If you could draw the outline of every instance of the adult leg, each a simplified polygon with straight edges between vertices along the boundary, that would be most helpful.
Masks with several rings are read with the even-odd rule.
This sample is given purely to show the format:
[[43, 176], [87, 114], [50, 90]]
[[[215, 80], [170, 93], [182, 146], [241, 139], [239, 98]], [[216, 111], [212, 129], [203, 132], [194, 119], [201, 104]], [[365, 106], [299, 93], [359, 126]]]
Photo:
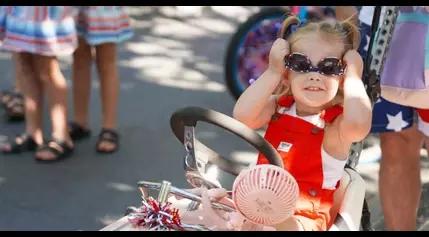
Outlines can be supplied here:
[[388, 230], [416, 230], [416, 220], [421, 191], [420, 170], [420, 150], [422, 143], [422, 137], [416, 126], [412, 126], [414, 109], [398, 105], [382, 99], [374, 106], [374, 118], [375, 128], [379, 129], [380, 135], [382, 155], [380, 169], [379, 188], [382, 208], [385, 219], [385, 228]]
[[414, 126], [405, 130], [398, 132], [384, 133], [380, 134], [382, 154], [382, 158], [380, 168], [380, 181], [379, 185], [382, 208], [385, 218], [385, 226], [387, 230], [416, 230], [416, 220], [421, 191], [420, 168], [420, 150], [422, 143], [422, 137], [416, 126]]

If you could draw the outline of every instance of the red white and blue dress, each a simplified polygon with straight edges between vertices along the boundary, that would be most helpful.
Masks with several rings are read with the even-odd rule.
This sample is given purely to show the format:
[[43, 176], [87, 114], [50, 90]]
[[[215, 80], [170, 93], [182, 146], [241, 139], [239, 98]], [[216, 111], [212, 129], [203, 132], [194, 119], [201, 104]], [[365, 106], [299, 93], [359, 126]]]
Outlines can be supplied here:
[[77, 34], [75, 22], [78, 8], [71, 6], [0, 6], [0, 40], [2, 43], [2, 49], [15, 52], [25, 52], [47, 56], [52, 56], [69, 55], [73, 53], [77, 46]]
[[133, 34], [130, 24], [130, 19], [123, 6], [82, 6], [77, 8], [79, 9], [77, 24], [77, 30], [79, 35], [84, 37], [87, 43], [92, 46], [107, 43], [120, 43], [131, 38]]

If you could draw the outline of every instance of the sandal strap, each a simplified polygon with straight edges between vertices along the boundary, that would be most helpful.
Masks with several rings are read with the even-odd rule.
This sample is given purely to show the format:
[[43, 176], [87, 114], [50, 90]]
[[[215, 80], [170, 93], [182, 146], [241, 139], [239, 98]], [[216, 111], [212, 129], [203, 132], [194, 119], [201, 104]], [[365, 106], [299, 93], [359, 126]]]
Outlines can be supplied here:
[[[9, 143], [11, 147], [10, 153], [18, 152], [24, 150], [32, 150], [36, 148], [37, 146], [36, 142], [34, 140], [31, 135], [24, 133], [22, 134], [16, 135], [13, 139], [9, 139]], [[23, 141], [19, 143], [18, 144], [17, 140], [20, 139]]]
[[107, 129], [103, 128], [100, 133], [99, 136], [99, 140], [105, 141], [116, 142], [118, 142], [117, 141], [119, 137], [118, 132], [112, 129]]
[[[59, 156], [73, 149], [68, 146], [65, 140], [62, 140], [52, 139], [50, 140], [44, 144], [38, 147], [37, 151], [39, 152], [42, 151], [48, 151], [54, 153], [55, 156]], [[51, 144], [55, 144], [57, 146], [52, 146]], [[61, 147], [60, 148], [60, 149], [57, 148]]]
[[69, 132], [70, 130], [76, 133], [84, 133], [89, 131], [90, 130], [86, 129], [77, 123], [75, 122], [69, 122]]
[[12, 97], [15, 98], [24, 99], [24, 97], [23, 93], [19, 92], [12, 92]]
[[4, 90], [0, 93], [0, 97], [2, 97], [10, 95], [13, 93], [12, 91]]
[[25, 106], [23, 103], [17, 102], [12, 105], [6, 104], [6, 108], [5, 109], [7, 113], [8, 117], [13, 118], [13, 117], [18, 118], [24, 118], [25, 114]]
[[7, 104], [6, 106], [8, 107], [5, 107], [9, 110], [13, 110], [15, 108], [19, 108], [17, 107], [21, 108], [25, 108], [25, 107], [24, 103], [20, 102], [15, 102], [17, 103], [13, 103], [12, 105]]
[[28, 140], [26, 139], [31, 138], [33, 137], [31, 136], [27, 133], [23, 133], [21, 134], [17, 134], [15, 138], [20, 138], [24, 140]]

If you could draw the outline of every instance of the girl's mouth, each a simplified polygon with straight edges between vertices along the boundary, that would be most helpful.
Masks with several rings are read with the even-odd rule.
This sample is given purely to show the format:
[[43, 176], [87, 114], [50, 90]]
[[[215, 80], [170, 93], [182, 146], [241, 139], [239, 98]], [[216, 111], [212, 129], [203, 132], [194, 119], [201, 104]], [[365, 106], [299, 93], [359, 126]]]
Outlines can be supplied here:
[[304, 88], [306, 91], [311, 91], [314, 92], [312, 91], [316, 92], [320, 91], [324, 91], [322, 88], [313, 86], [308, 87]]

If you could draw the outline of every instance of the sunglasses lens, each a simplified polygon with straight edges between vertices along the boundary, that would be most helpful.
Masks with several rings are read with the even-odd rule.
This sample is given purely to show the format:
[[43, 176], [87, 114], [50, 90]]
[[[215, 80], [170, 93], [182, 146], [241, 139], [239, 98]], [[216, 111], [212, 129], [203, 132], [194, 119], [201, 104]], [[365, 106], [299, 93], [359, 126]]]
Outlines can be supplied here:
[[319, 63], [318, 67], [320, 71], [321, 72], [326, 75], [341, 75], [343, 72], [344, 67], [340, 60], [335, 58], [326, 58]]
[[304, 55], [296, 54], [291, 54], [288, 59], [288, 66], [289, 66], [291, 70], [299, 72], [306, 72], [310, 70], [311, 66], [311, 65], [308, 59]]

